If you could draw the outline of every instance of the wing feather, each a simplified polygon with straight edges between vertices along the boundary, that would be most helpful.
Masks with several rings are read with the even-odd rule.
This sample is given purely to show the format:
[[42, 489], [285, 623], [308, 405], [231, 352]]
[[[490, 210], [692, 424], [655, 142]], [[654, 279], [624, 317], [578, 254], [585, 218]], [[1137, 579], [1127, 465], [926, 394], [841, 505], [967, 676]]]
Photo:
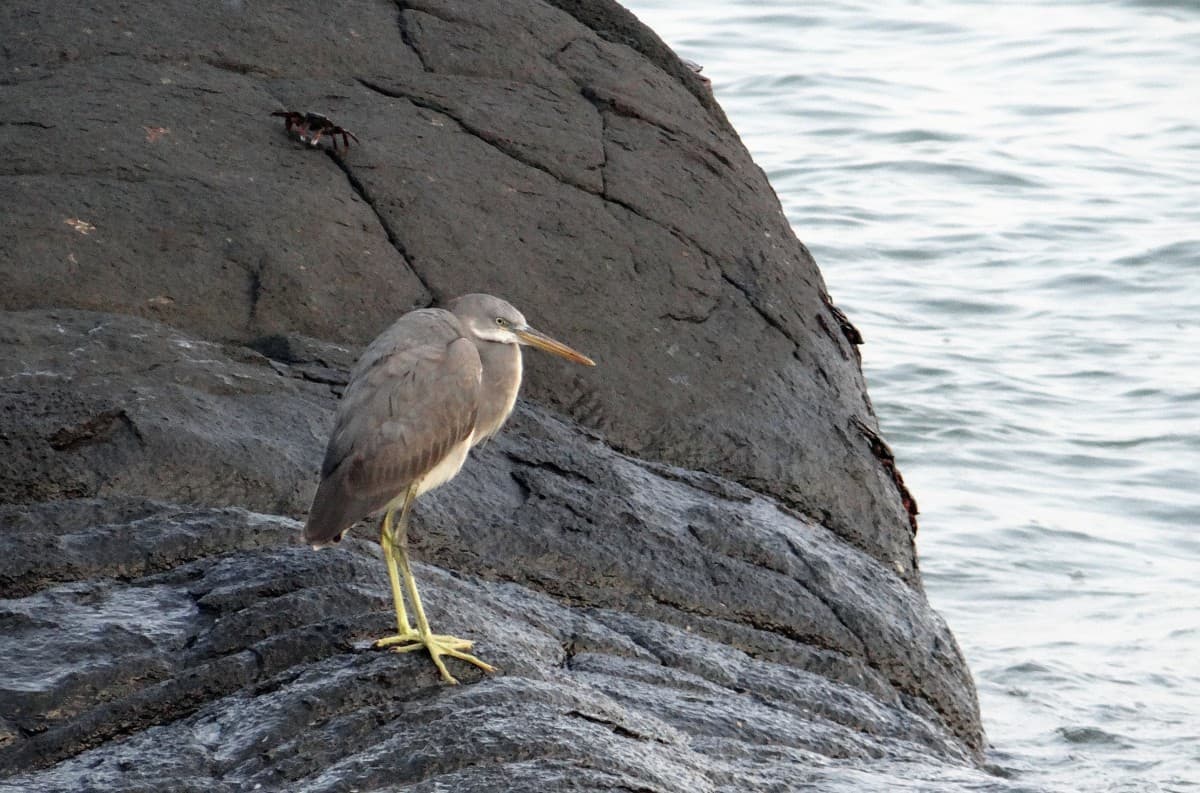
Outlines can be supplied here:
[[368, 347], [354, 369], [340, 404], [322, 467], [322, 478], [305, 529], [305, 540], [317, 544], [329, 542], [362, 518], [381, 509], [429, 471], [457, 445], [470, 437], [477, 418], [482, 368], [476, 346], [462, 335], [457, 321], [448, 311], [424, 310], [405, 315]]

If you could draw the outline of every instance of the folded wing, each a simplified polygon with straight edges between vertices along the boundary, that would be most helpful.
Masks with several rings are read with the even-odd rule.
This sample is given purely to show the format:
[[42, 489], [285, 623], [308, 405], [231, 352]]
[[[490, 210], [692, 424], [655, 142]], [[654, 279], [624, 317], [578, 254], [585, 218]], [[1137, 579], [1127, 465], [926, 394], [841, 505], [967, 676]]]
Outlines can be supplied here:
[[448, 311], [430, 310], [408, 313], [369, 346], [356, 366], [341, 401], [322, 468], [322, 477], [304, 532], [305, 541], [318, 546], [335, 541], [355, 522], [381, 509], [408, 489], [470, 438], [477, 418], [482, 368], [475, 344], [462, 336], [457, 321]]

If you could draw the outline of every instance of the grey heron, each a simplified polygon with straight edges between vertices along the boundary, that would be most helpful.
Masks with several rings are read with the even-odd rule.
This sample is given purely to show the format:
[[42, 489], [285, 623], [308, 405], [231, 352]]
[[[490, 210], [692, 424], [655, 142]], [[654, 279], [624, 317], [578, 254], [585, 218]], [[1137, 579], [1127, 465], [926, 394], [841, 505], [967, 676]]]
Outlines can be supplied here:
[[[462, 467], [470, 448], [497, 432], [513, 410], [522, 377], [522, 345], [534, 346], [590, 367], [594, 361], [528, 325], [524, 316], [505, 300], [486, 294], [469, 294], [452, 301], [446, 309], [421, 309], [407, 313], [370, 343], [354, 367], [342, 397], [324, 459], [321, 477], [302, 536], [316, 549], [336, 543], [347, 529], [366, 516], [382, 512], [381, 542], [388, 569], [397, 620], [397, 633], [374, 642], [399, 652], [427, 649], [445, 681], [456, 683], [440, 656], [459, 658], [489, 672], [495, 669], [467, 652], [472, 642], [452, 636], [431, 633], [407, 555], [407, 527], [412, 504], [418, 496], [452, 479]], [[416, 628], [410, 624], [401, 585], [412, 607]]]

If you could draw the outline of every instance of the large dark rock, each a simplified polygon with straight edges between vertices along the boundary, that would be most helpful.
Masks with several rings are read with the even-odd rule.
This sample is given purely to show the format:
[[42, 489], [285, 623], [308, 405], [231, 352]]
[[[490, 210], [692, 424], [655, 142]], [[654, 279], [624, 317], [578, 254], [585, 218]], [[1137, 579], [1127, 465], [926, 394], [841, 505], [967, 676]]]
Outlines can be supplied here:
[[[134, 14], [114, 0], [66, 16], [21, 1], [4, 5], [6, 105], [18, 110], [0, 128], [7, 209], [0, 244], [5, 251], [3, 309], [66, 306], [149, 316], [215, 340], [246, 341], [282, 331], [362, 345], [406, 308], [473, 290], [500, 293], [607, 364], [602, 374], [585, 374], [533, 360], [529, 395], [592, 428], [629, 453], [718, 473], [785, 500], [883, 561], [912, 571], [916, 562], [893, 479], [872, 453], [855, 420], [874, 423], [853, 346], [842, 333], [813, 260], [793, 235], [767, 182], [695, 76], [622, 9], [606, 2], [562, 3], [566, 11], [540, 0], [412, 3], [362, 2], [301, 10], [234, 1], [210, 7], [168, 2]], [[268, 114], [280, 108], [325, 110], [365, 142], [341, 160], [302, 150]]]
[[[813, 262], [784, 221], [775, 197], [700, 81], [626, 11], [607, 2], [349, 3], [337, 7], [162, 3], [132, 12], [116, 0], [61, 15], [24, 1], [3, 6], [6, 116], [0, 242], [0, 582], [0, 789], [26, 790], [650, 789], [655, 790], [795, 789], [901, 777], [975, 786], [982, 737], [973, 687], [956, 644], [922, 594], [908, 514], [867, 399], [849, 326], [828, 300]], [[599, 358], [589, 372], [529, 354], [527, 401], [501, 436], [476, 452], [458, 479], [418, 503], [411, 536], [434, 625], [473, 638], [500, 676], [455, 669], [467, 686], [442, 686], [427, 658], [368, 650], [391, 620], [386, 576], [368, 526], [337, 549], [317, 554], [297, 542], [337, 395], [359, 346], [410, 307], [475, 289], [507, 295], [539, 325]], [[287, 139], [272, 109], [322, 109], [362, 138], [346, 155], [328, 156]]]

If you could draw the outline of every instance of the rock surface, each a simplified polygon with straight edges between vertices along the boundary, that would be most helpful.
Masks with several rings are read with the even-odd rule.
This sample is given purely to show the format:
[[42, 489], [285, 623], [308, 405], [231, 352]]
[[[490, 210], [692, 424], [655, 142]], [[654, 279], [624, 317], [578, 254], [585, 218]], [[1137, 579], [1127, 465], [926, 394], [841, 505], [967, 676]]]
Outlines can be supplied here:
[[[2, 790], [717, 790], [835, 788], [905, 778], [946, 790], [998, 783], [975, 770], [983, 740], [973, 686], [952, 636], [923, 598], [907, 509], [879, 443], [850, 333], [764, 179], [701, 82], [625, 10], [606, 1], [356, 2], [338, 7], [163, 2], [135, 12], [114, 0], [62, 16], [27, 1], [4, 4], [5, 119], [0, 314], [0, 767]], [[456, 669], [465, 686], [442, 686], [426, 658], [367, 649], [389, 626], [390, 598], [372, 527], [319, 554], [297, 543], [336, 399], [358, 347], [408, 308], [476, 289], [506, 295], [540, 325], [600, 360], [591, 373], [527, 354], [527, 402], [452, 483], [420, 500], [412, 532], [418, 575], [437, 629], [470, 636], [501, 675]], [[286, 137], [272, 109], [321, 109], [363, 140], [341, 156], [310, 150]]]
[[[51, 14], [35, 3], [5, 3], [7, 105], [20, 111], [0, 128], [6, 196], [2, 309], [67, 306], [151, 317], [211, 339], [246, 343], [282, 331], [361, 346], [403, 310], [472, 290], [499, 293], [610, 365], [597, 377], [532, 360], [529, 396], [596, 430], [628, 453], [710, 471], [779, 497], [882, 560], [914, 569], [912, 543], [892, 527], [905, 517], [892, 480], [856, 427], [855, 418], [873, 422], [855, 351], [838, 326], [816, 266], [789, 229], [771, 188], [697, 78], [622, 9], [609, 3], [481, 2], [352, 2], [336, 13], [234, 1], [210, 8], [166, 1], [143, 13], [112, 0], [71, 15]], [[271, 110], [321, 109], [365, 141], [343, 158], [324, 157], [288, 139]]]

